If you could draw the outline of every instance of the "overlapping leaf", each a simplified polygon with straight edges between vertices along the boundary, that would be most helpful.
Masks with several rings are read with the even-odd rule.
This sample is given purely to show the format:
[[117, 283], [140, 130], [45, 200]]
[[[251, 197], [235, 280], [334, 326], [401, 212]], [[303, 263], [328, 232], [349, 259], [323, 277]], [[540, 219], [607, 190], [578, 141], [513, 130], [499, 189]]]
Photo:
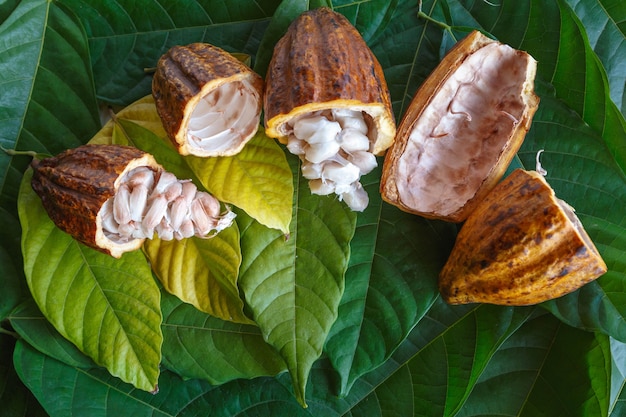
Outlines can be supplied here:
[[[292, 380], [288, 375], [232, 381], [215, 388], [197, 380], [183, 381], [168, 371], [161, 373], [161, 394], [146, 396], [100, 370], [86, 370], [62, 364], [18, 342], [15, 369], [51, 415], [81, 414], [115, 416], [123, 414], [209, 415], [321, 415], [330, 416], [415, 415], [419, 411], [432, 416], [492, 414], [535, 415], [541, 413], [576, 415], [621, 415], [625, 372], [620, 369], [620, 349], [608, 353], [606, 336], [568, 328], [545, 313], [522, 324], [526, 310], [476, 306], [447, 308], [438, 302], [398, 347], [397, 343], [432, 300], [432, 281], [415, 282], [399, 301], [383, 283], [389, 269], [374, 274], [376, 262], [404, 265], [412, 270], [399, 275], [418, 276], [424, 267], [432, 280], [436, 261], [432, 260], [402, 261], [393, 252], [410, 240], [398, 234], [402, 224], [412, 233], [416, 253], [426, 249], [434, 236], [441, 236], [441, 247], [451, 243], [446, 232], [427, 230], [433, 223], [394, 212], [383, 205], [378, 212], [368, 211], [359, 218], [344, 297], [326, 350], [343, 377], [345, 397], [337, 398], [338, 389], [331, 376], [335, 371], [326, 360], [313, 364], [306, 396], [309, 407], [306, 411], [293, 401]], [[372, 47], [384, 67], [398, 118], [403, 114], [414, 91], [459, 34], [461, 26], [484, 28], [509, 44], [529, 50], [539, 59], [542, 102], [535, 123], [520, 155], [519, 164], [532, 169], [536, 150], [546, 148], [542, 160], [557, 195], [572, 204], [610, 266], [610, 273], [575, 294], [545, 305], [561, 319], [582, 328], [597, 329], [623, 340], [626, 311], [623, 253], [626, 249], [624, 217], [623, 125], [607, 98], [617, 96], [608, 88], [619, 81], [621, 67], [606, 60], [614, 55], [602, 55], [602, 45], [620, 45], [614, 30], [623, 32], [618, 7], [610, 0], [494, 2], [437, 0], [424, 2], [423, 11], [456, 27], [451, 32], [417, 17], [417, 2], [399, 1], [393, 17], [375, 16], [388, 24], [380, 34], [362, 13], [362, 28], [372, 34]], [[246, 12], [231, 1], [231, 23], [217, 36], [217, 24], [207, 29], [194, 24], [206, 20], [206, 14], [189, 15], [205, 2], [192, 2], [189, 9], [142, 10], [156, 19], [138, 21], [139, 12], [126, 1], [96, 6], [77, 0], [62, 0], [77, 7], [87, 28], [98, 69], [97, 88], [119, 102], [148, 94], [148, 75], [138, 68], [150, 65], [172, 39], [192, 41], [214, 37], [232, 50], [245, 50], [254, 55], [268, 18], [247, 22], [236, 20]], [[194, 321], [206, 316], [177, 301], [170, 317], [178, 320], [173, 328], [164, 327], [165, 334], [175, 329], [166, 363], [182, 374], [195, 371], [202, 378], [210, 378], [206, 363], [193, 364], [203, 343], [213, 343], [219, 323], [234, 332], [227, 337], [245, 338], [245, 330], [232, 323]], [[277, 245], [290, 245], [281, 232], [263, 227], [242, 213], [238, 222], [242, 230], [243, 271], [275, 285], [281, 264], [295, 271], [294, 249], [281, 258]], [[233, 374], [265, 374], [268, 355], [254, 356], [257, 350], [237, 345], [237, 357], [255, 357], [260, 363], [233, 367]], [[578, 11], [600, 13], [606, 30], [586, 35], [583, 27], [594, 28], [583, 14], [579, 22], [568, 4]], [[117, 137], [152, 129], [137, 117], [119, 121]], [[383, 5], [340, 1], [334, 6], [345, 11]], [[297, 227], [300, 218], [295, 216], [291, 238], [303, 243], [305, 227]], [[277, 307], [281, 300], [260, 294], [253, 302]], [[317, 292], [336, 294], [336, 284], [318, 283]], [[190, 168], [171, 159], [172, 169], [190, 173]], [[296, 198], [296, 214], [306, 210], [309, 204]], [[185, 337], [180, 333], [187, 323], [199, 325]], [[157, 34], [169, 13], [171, 29]], [[610, 382], [607, 373], [610, 353], [615, 362]], [[347, 344], [334, 352], [331, 345], [342, 340]], [[261, 334], [273, 336], [267, 320]], [[394, 312], [405, 321], [384, 320]], [[223, 2], [206, 2], [220, 12]], [[369, 300], [373, 291], [378, 295], [379, 305]], [[610, 78], [605, 78], [600, 62], [604, 62]], [[305, 356], [292, 355], [291, 366]], [[176, 316], [173, 312], [185, 310], [195, 313]], [[179, 358], [175, 355], [185, 346], [190, 348]], [[373, 189], [377, 174], [367, 178]], [[222, 357], [224, 369], [233, 358]], [[415, 289], [422, 284], [427, 286], [423, 294]], [[324, 332], [317, 332], [313, 337], [323, 339]], [[171, 357], [182, 360], [175, 367]], [[155, 154], [171, 155], [156, 149]]]
[[240, 153], [230, 157], [203, 158], [191, 156], [181, 157], [170, 143], [162, 126], [151, 96], [146, 96], [116, 114], [114, 119], [105, 125], [101, 131], [92, 139], [91, 143], [114, 143], [131, 144], [151, 154], [168, 170], [182, 179], [190, 178], [195, 180], [197, 185], [201, 185], [219, 200], [242, 209], [261, 223], [287, 233], [291, 219], [291, 202], [293, 193], [292, 176], [283, 151], [275, 140], [265, 136], [261, 128]]
[[580, 19], [585, 27], [589, 43], [600, 59], [607, 73], [611, 98], [626, 116], [626, 71], [623, 64], [626, 60], [626, 3], [619, 0], [600, 0], [596, 2], [580, 0], [566, 0]]
[[126, 106], [151, 92], [151, 73], [145, 69], [154, 68], [160, 56], [172, 46], [198, 42], [208, 42], [231, 52], [241, 52], [254, 55], [263, 32], [276, 8], [276, 2], [272, 0], [263, 0], [252, 2], [208, 0], [204, 1], [194, 0], [188, 1], [182, 6], [175, 2], [163, 4], [155, 0], [145, 0], [138, 4], [134, 1], [94, 2], [82, 0], [62, 0], [62, 2], [76, 12], [85, 25], [89, 39], [92, 63], [98, 95], [102, 100]]
[[[308, 182], [299, 175], [293, 175], [296, 180], [292, 226], [288, 238], [249, 219], [240, 219], [243, 260], [241, 268], [240, 284], [252, 313], [266, 340], [275, 347], [286, 362], [294, 383], [296, 397], [304, 404], [305, 389], [311, 367], [321, 354], [323, 345], [331, 326], [336, 319], [338, 306], [344, 290], [344, 277], [350, 253], [349, 243], [353, 236], [357, 217], [345, 204], [330, 196], [322, 197], [310, 194]], [[294, 174], [298, 174], [299, 166], [297, 157], [290, 156]]]
[[264, 341], [259, 329], [255, 326], [230, 323], [205, 314], [187, 304], [183, 303], [174, 296], [164, 294], [162, 304], [164, 319], [163, 330], [164, 334], [163, 357], [165, 366], [186, 378], [200, 378], [216, 385], [239, 378], [249, 378], [278, 374], [286, 369], [285, 364], [276, 351]]
[[20, 192], [19, 200], [20, 218], [23, 230], [24, 269], [30, 290], [41, 311], [60, 333], [99, 364], [106, 367], [111, 373], [143, 390], [151, 391], [157, 388], [162, 339], [161, 328], [160, 293], [143, 255], [138, 251], [125, 254], [121, 259], [116, 259], [82, 245], [54, 225], [43, 208], [39, 199], [30, 186], [30, 171], [26, 173]]
[[168, 292], [177, 296], [182, 300], [202, 311], [224, 320], [251, 324], [251, 320], [243, 312], [244, 307], [237, 285], [241, 255], [237, 225], [233, 225], [225, 229], [210, 239], [191, 238], [180, 241], [165, 241], [157, 238], [144, 242], [144, 250], [151, 261], [152, 269]]
[[[0, 145], [4, 148], [53, 153], [79, 144], [87, 140], [98, 128], [98, 117], [86, 39], [81, 27], [71, 13], [54, 3], [40, 0], [27, 0], [16, 3], [12, 9], [8, 4], [0, 12], [0, 82], [1, 88], [0, 98]], [[11, 157], [0, 151], [0, 205], [11, 213], [16, 213], [15, 207], [21, 176], [30, 159], [22, 157]]]
[[431, 306], [438, 294], [436, 286], [438, 272], [444, 262], [456, 235], [456, 227], [450, 223], [428, 221], [402, 212], [390, 205], [382, 203], [378, 190], [380, 171], [375, 172], [363, 180], [372, 179], [365, 186], [370, 196], [370, 204], [363, 214], [359, 215], [356, 232], [351, 244], [350, 266], [346, 274], [346, 290], [339, 309], [339, 316], [330, 333], [325, 350], [341, 378], [341, 394], [346, 395], [355, 380], [383, 363], [389, 357]]

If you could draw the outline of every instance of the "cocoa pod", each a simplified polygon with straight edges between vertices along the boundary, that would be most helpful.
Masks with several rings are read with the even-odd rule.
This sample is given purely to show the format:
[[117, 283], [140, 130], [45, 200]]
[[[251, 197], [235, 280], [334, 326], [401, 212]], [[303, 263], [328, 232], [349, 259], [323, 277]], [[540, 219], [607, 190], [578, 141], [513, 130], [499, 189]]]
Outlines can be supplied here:
[[540, 99], [534, 93], [536, 61], [528, 54], [488, 38], [475, 30], [452, 48], [416, 92], [399, 125], [396, 140], [385, 156], [380, 188], [383, 199], [405, 211], [426, 217], [454, 222], [462, 222], [502, 177], [529, 129]]
[[56, 226], [72, 236], [81, 243], [117, 258], [126, 252], [140, 248], [146, 238], [153, 238], [155, 233], [162, 239], [183, 239], [191, 236], [210, 237], [232, 223], [234, 215], [230, 210], [220, 214], [220, 203], [207, 193], [198, 191], [196, 187], [187, 180], [179, 180], [172, 174], [164, 170], [151, 155], [133, 147], [116, 145], [85, 145], [62, 152], [57, 156], [31, 162], [33, 173], [31, 186], [41, 199], [43, 207]]
[[461, 228], [450, 256], [439, 275], [439, 290], [444, 300], [450, 304], [483, 303], [506, 305], [531, 305], [562, 296], [575, 290], [605, 273], [607, 268], [598, 251], [571, 207], [557, 197], [542, 175], [536, 172], [517, 169], [494, 188], [469, 216]]
[[[303, 13], [291, 23], [286, 33], [276, 44], [265, 81], [264, 108], [265, 134], [287, 145], [288, 149], [299, 156], [304, 164], [321, 164], [320, 178], [310, 178], [313, 192], [323, 188], [325, 193], [334, 192], [347, 202], [352, 209], [362, 211], [367, 204], [367, 196], [358, 180], [348, 187], [338, 186], [324, 175], [326, 162], [334, 161], [343, 165], [352, 164], [348, 156], [357, 149], [380, 156], [392, 143], [396, 130], [389, 93], [381, 66], [357, 30], [343, 15], [323, 7]], [[361, 171], [361, 176], [370, 171]]]
[[152, 83], [152, 93], [155, 100], [156, 108], [167, 134], [181, 155], [194, 155], [203, 157], [218, 156], [229, 156], [238, 153], [255, 134], [259, 126], [262, 107], [263, 79], [235, 57], [218, 47], [204, 43], [194, 43], [189, 45], [172, 47], [159, 59]]

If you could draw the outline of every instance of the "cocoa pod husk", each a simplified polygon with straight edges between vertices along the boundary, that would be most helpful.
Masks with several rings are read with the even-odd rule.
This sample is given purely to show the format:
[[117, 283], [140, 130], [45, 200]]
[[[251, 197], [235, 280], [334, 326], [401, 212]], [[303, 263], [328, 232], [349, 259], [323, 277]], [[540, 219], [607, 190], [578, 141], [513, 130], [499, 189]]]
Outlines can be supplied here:
[[[168, 136], [181, 155], [194, 155], [202, 157], [229, 156], [240, 152], [257, 131], [259, 126], [262, 107], [263, 79], [251, 69], [234, 56], [219, 47], [205, 43], [193, 43], [188, 45], [171, 47], [158, 61], [152, 84], [152, 92], [158, 113]], [[195, 112], [201, 104], [209, 110], [223, 113], [216, 121], [205, 124], [201, 121], [194, 123]], [[220, 123], [217, 132], [222, 133], [220, 137], [212, 136], [208, 139], [195, 134], [200, 130], [209, 127], [210, 123]], [[241, 100], [234, 105], [223, 108], [215, 104], [228, 95], [234, 95], [235, 100]], [[247, 109], [243, 115], [242, 108]]]
[[343, 108], [363, 112], [372, 134], [370, 150], [377, 155], [382, 154], [391, 144], [395, 136], [395, 121], [392, 111], [390, 96], [381, 66], [355, 27], [342, 15], [324, 7], [305, 12], [293, 21], [285, 34], [275, 46], [266, 77], [264, 101], [265, 134], [287, 144], [290, 128], [289, 123], [303, 115], [326, 110]]
[[41, 199], [44, 208], [56, 226], [87, 246], [119, 258], [123, 253], [140, 248], [145, 239], [135, 239], [122, 243], [115, 243], [105, 236], [102, 228], [101, 209], [105, 202], [115, 195], [122, 179], [126, 173], [137, 167], [145, 166], [155, 170], [163, 169], [151, 155], [134, 147], [113, 145], [85, 145], [62, 152], [56, 156], [40, 160], [34, 159], [31, 164], [33, 175], [31, 183], [32, 188]]
[[543, 176], [535, 171], [516, 169], [487, 195], [470, 215], [461, 228], [451, 253], [439, 276], [439, 290], [444, 300], [451, 304], [484, 303], [503, 305], [529, 305], [536, 304], [565, 295], [596, 279], [607, 271], [607, 267], [600, 254], [571, 207], [557, 197]]
[[528, 53], [509, 47], [474, 31], [455, 45], [418, 89], [400, 122], [394, 143], [385, 156], [380, 188], [383, 199], [405, 211], [425, 217], [453, 222], [463, 222], [502, 177], [523, 141], [539, 103], [534, 91], [536, 62]]

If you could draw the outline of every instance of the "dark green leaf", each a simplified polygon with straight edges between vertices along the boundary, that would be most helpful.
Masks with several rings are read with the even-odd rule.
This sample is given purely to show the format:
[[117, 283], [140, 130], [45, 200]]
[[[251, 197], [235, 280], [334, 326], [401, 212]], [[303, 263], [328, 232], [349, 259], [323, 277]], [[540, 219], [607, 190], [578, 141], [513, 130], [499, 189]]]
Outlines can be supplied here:
[[84, 354], [74, 345], [61, 335], [45, 318], [35, 303], [33, 299], [28, 299], [12, 312], [10, 318], [12, 326], [22, 339], [41, 352], [56, 359], [73, 366], [86, 368], [95, 366], [94, 362]]
[[380, 172], [376, 171], [362, 180], [370, 198], [370, 206], [357, 218], [357, 228], [351, 244], [351, 255], [349, 268], [346, 274], [346, 289], [340, 307], [338, 320], [334, 324], [325, 347], [326, 352], [341, 377], [341, 394], [346, 395], [356, 378], [372, 370], [386, 360], [428, 310], [438, 295], [436, 284], [438, 271], [443, 265], [454, 241], [457, 229], [453, 224], [431, 221], [401, 212], [395, 207], [382, 203], [378, 189]]
[[610, 381], [610, 350], [608, 336], [579, 331], [559, 322], [547, 314], [530, 321], [511, 337], [494, 356], [477, 383], [463, 410], [456, 416], [498, 415], [534, 416], [538, 415], [597, 416], [608, 416]]
[[5, 334], [0, 333], [0, 393], [1, 415], [8, 417], [47, 417], [47, 415], [33, 395], [19, 379], [14, 369], [12, 360], [15, 343], [15, 339]]
[[218, 0], [188, 1], [182, 6], [177, 2], [161, 2], [154, 0], [146, 0], [139, 3], [129, 0], [110, 2], [96, 2], [81, 0], [61, 0], [78, 14], [87, 30], [97, 93], [102, 100], [113, 103], [127, 105], [151, 92], [151, 73], [147, 69], [155, 67], [160, 56], [174, 45], [183, 45], [195, 42], [207, 42], [231, 52], [242, 52], [254, 56], [262, 35], [276, 6], [276, 2], [272, 0], [226, 2]]
[[291, 156], [292, 171], [296, 180], [293, 216], [289, 238], [243, 216], [239, 221], [244, 257], [240, 271], [240, 284], [252, 313], [266, 340], [276, 348], [285, 361], [292, 377], [298, 401], [304, 401], [305, 388], [313, 362], [321, 355], [323, 344], [333, 323], [336, 319], [338, 306], [344, 290], [344, 278], [349, 256], [349, 243], [354, 233], [356, 216], [345, 204], [330, 196], [321, 197], [310, 193], [307, 180], [296, 174], [299, 170], [298, 157]]
[[[83, 29], [71, 13], [56, 3], [42, 0], [27, 0], [17, 3], [14, 9], [3, 10], [5, 19], [0, 22], [0, 83], [2, 87], [0, 98], [0, 146], [6, 149], [17, 149], [49, 153], [56, 153], [64, 149], [84, 143], [97, 129], [99, 124], [86, 38]], [[21, 156], [11, 157], [0, 151], [0, 193], [2, 206], [14, 214], [21, 175], [31, 159]]]
[[166, 366], [186, 378], [201, 378], [213, 384], [220, 384], [238, 378], [250, 378], [267, 375], [275, 375], [286, 370], [284, 363], [275, 350], [265, 342], [258, 328], [254, 326], [230, 323], [202, 313], [188, 304], [184, 304], [174, 296], [164, 294], [162, 298], [162, 308], [164, 316], [163, 330], [164, 334], [163, 357]]

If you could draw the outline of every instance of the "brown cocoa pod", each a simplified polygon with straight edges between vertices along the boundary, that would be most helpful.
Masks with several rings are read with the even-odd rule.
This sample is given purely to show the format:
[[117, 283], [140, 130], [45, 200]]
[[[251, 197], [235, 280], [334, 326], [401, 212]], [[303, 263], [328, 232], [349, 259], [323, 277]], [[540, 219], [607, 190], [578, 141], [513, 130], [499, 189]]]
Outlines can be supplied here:
[[265, 131], [268, 136], [276, 138], [303, 161], [303, 175], [310, 180], [311, 190], [318, 194], [336, 193], [355, 210], [363, 210], [367, 204], [367, 197], [358, 179], [377, 165], [375, 155], [381, 155], [392, 143], [396, 131], [389, 93], [381, 66], [357, 30], [344, 16], [327, 8], [318, 8], [302, 14], [292, 22], [286, 33], [275, 46], [265, 81], [264, 108]]
[[605, 273], [608, 269], [597, 249], [571, 207], [557, 197], [542, 175], [536, 172], [517, 169], [494, 188], [469, 216], [461, 228], [452, 251], [439, 276], [439, 290], [444, 300], [450, 304], [485, 303], [504, 305], [531, 305], [559, 297], [577, 289]]
[[383, 199], [405, 211], [426, 217], [454, 222], [463, 222], [502, 177], [523, 141], [539, 103], [534, 91], [536, 61], [528, 54], [488, 38], [475, 30], [452, 48], [416, 92], [398, 127], [396, 140], [385, 156], [380, 188]]
[[231, 224], [234, 216], [229, 210], [221, 214], [219, 202], [207, 193], [201, 192], [188, 180], [179, 180], [160, 166], [151, 155], [133, 147], [116, 145], [84, 145], [63, 152], [56, 156], [32, 162], [33, 175], [31, 183], [33, 189], [41, 199], [43, 207], [57, 227], [87, 246], [119, 258], [123, 253], [140, 248], [146, 238], [153, 238], [155, 232], [162, 240], [181, 239], [193, 236], [208, 237]]
[[167, 134], [181, 155], [194, 155], [203, 157], [218, 156], [229, 156], [238, 153], [255, 134], [259, 126], [262, 107], [263, 79], [235, 57], [218, 47], [204, 43], [194, 43], [186, 46], [175, 46], [170, 49], [159, 59], [152, 83], [152, 91], [157, 110]]

